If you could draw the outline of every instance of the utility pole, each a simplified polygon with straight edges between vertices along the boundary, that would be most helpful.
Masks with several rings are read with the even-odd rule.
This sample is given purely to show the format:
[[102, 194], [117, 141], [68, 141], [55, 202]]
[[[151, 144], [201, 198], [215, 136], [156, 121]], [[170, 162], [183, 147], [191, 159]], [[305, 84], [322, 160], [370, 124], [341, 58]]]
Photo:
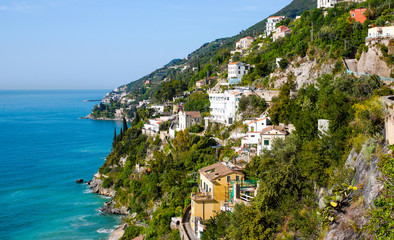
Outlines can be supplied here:
[[311, 21], [311, 42], [313, 42], [313, 21]]

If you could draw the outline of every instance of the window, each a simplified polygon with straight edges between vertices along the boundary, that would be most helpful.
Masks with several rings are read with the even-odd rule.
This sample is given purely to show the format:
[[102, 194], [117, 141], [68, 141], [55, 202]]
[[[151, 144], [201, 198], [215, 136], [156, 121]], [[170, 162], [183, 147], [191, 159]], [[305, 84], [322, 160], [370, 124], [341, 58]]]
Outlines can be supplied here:
[[238, 71], [238, 74], [240, 74], [240, 71]]
[[211, 192], [211, 188], [209, 188], [209, 192]]
[[264, 145], [267, 146], [269, 145], [269, 140], [264, 140]]
[[239, 176], [236, 176], [236, 181], [239, 181]]
[[256, 135], [251, 135], [252, 138], [256, 137], [254, 136]]
[[227, 182], [230, 182], [231, 180], [231, 176], [227, 176]]
[[352, 14], [352, 17], [355, 17], [355, 14]]

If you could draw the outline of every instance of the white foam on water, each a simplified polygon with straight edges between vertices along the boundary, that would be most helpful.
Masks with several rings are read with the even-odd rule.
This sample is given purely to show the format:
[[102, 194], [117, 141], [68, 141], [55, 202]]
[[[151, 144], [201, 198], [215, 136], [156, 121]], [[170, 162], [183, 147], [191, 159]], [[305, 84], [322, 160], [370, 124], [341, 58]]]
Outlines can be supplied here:
[[86, 194], [92, 193], [92, 189], [90, 188], [88, 188], [84, 190], [83, 193]]
[[101, 228], [99, 229], [95, 232], [101, 233], [105, 233], [106, 234], [111, 233], [115, 230], [113, 229], [109, 229]]

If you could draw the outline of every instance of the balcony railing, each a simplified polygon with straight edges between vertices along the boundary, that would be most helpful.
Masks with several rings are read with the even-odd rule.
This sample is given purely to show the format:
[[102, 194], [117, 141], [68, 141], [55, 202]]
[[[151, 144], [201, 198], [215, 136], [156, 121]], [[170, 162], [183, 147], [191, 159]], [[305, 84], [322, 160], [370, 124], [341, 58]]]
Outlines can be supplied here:
[[197, 193], [192, 193], [191, 196], [193, 200], [212, 200], [213, 198], [212, 193], [208, 192], [201, 192]]

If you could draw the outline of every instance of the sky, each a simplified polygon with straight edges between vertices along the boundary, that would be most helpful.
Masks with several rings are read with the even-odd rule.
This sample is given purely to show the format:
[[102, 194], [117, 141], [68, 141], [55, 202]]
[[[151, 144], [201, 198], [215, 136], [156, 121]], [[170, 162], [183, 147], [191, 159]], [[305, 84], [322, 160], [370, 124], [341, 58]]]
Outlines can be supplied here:
[[0, 89], [112, 89], [138, 79], [163, 66], [173, 59], [185, 57], [205, 43], [220, 38], [233, 36], [276, 12], [291, 2], [291, 0], [201, 0], [195, 1], [187, 0], [41, 0], [0, 0]]

